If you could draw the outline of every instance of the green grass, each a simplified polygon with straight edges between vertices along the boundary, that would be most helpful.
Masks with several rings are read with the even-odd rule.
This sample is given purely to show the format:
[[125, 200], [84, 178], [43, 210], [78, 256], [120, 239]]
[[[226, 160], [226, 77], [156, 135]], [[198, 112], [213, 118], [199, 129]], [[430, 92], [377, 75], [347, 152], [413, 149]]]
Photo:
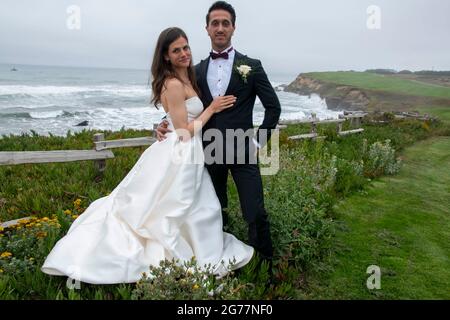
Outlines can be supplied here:
[[[60, 163], [29, 164], [13, 166], [0, 166], [0, 181], [5, 182], [0, 185], [0, 222], [31, 215], [47, 216], [59, 210], [63, 210], [72, 207], [72, 202], [79, 197], [89, 202], [107, 194], [118, 184], [132, 167], [146, 147], [138, 147], [136, 148], [119, 148], [114, 150], [115, 158], [106, 160], [108, 170], [106, 170], [103, 179], [96, 179], [97, 174], [95, 170], [93, 161], [84, 161]], [[92, 136], [98, 131], [84, 131], [65, 137], [47, 137], [35, 135], [17, 136], [6, 136], [0, 139], [0, 150], [19, 151], [48, 150], [80, 150], [93, 148]], [[147, 131], [126, 130], [128, 131], [105, 132], [105, 139], [115, 139], [139, 137], [152, 135]]]
[[303, 75], [320, 80], [345, 85], [353, 86], [364, 89], [377, 90], [416, 96], [421, 96], [450, 99], [450, 88], [433, 84], [422, 83], [405, 79], [365, 72], [321, 72], [307, 73]]
[[423, 113], [427, 113], [436, 117], [445, 122], [450, 123], [450, 107], [440, 106], [421, 106], [417, 108], [419, 112]]
[[[335, 209], [339, 220], [340, 229], [336, 236], [336, 253], [331, 260], [333, 261], [332, 272], [325, 275], [313, 274], [308, 298], [345, 299], [450, 299], [450, 268], [450, 137], [437, 137], [417, 143], [403, 152], [404, 165], [399, 175], [381, 179], [373, 183], [370, 188], [361, 194], [352, 196], [338, 204]], [[368, 290], [366, 286], [367, 275], [366, 268], [370, 265], [378, 265], [381, 269], [381, 290]]]

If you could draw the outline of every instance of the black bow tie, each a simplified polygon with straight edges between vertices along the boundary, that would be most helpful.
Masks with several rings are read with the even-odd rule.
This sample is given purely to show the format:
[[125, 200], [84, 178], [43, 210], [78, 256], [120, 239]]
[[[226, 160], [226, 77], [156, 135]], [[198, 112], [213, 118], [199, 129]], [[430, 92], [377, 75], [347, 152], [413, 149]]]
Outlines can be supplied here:
[[233, 49], [233, 47], [232, 47], [226, 51], [220, 53], [210, 52], [210, 57], [214, 60], [219, 58], [228, 59], [229, 57], [229, 51], [230, 53]]

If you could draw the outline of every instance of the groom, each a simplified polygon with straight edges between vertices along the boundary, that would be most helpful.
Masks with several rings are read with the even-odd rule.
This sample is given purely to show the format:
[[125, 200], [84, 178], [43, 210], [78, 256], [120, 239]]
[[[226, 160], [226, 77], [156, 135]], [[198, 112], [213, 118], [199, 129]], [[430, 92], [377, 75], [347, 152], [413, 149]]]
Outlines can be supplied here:
[[[240, 201], [243, 216], [248, 225], [248, 236], [249, 242], [263, 258], [271, 262], [273, 255], [273, 251], [268, 218], [264, 205], [262, 179], [255, 156], [255, 145], [259, 148], [270, 138], [271, 130], [275, 128], [278, 122], [281, 110], [278, 98], [259, 60], [252, 59], [236, 51], [231, 44], [231, 39], [235, 30], [236, 13], [233, 7], [225, 1], [217, 1], [209, 9], [206, 19], [206, 29], [211, 41], [212, 51], [209, 57], [199, 63], [195, 68], [198, 86], [202, 94], [201, 98], [204, 106], [209, 106], [215, 96], [232, 95], [236, 96], [237, 100], [233, 107], [213, 116], [203, 128], [203, 136], [205, 151], [205, 158], [208, 157], [207, 149], [215, 149], [214, 164], [206, 161], [206, 165], [212, 180], [217, 195], [221, 204], [224, 223], [226, 225], [228, 218], [226, 211], [228, 207], [227, 188], [228, 171], [230, 172], [236, 185]], [[264, 119], [257, 132], [266, 134], [256, 134], [256, 139], [244, 134], [244, 131], [250, 132], [253, 137], [253, 109], [257, 95], [265, 108]], [[226, 139], [227, 133], [231, 129], [236, 135], [243, 134], [249, 138], [242, 143], [235, 143], [235, 139]], [[160, 125], [157, 129], [157, 133], [159, 140], [169, 130]], [[221, 137], [214, 140], [207, 138], [212, 131], [221, 133]], [[245, 161], [240, 161], [240, 155], [245, 156]], [[242, 142], [241, 136], [236, 138]], [[249, 72], [247, 66], [251, 68]], [[214, 148], [210, 146], [211, 142]]]

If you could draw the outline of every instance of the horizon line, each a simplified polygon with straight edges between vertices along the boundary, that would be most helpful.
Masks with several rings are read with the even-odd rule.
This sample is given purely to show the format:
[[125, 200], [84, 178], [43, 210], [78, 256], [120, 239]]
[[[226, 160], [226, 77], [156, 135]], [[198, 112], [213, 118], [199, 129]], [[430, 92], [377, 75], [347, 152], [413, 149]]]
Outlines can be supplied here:
[[[53, 65], [49, 64], [19, 63], [1, 62], [0, 60], [0, 65], [8, 65], [12, 67], [19, 66], [31, 66], [54, 67], [79, 68], [93, 69], [122, 70], [145, 71], [150, 72], [150, 68], [124, 67], [102, 66], [97, 66], [75, 65], [65, 65], [57, 64]], [[415, 69], [417, 70], [409, 69], [405, 69], [385, 68], [380, 67], [374, 68], [369, 67], [364, 70], [361, 70], [350, 68], [346, 70], [342, 69], [318, 71], [302, 71], [295, 74], [286, 72], [278, 72], [274, 74], [285, 75], [296, 76], [303, 73], [326, 72], [354, 71], [359, 72], [364, 72], [368, 70], [392, 70], [398, 72], [406, 70], [414, 72], [423, 71], [445, 72], [449, 72], [450, 70], [431, 68], [433, 69]]]
[[[19, 66], [33, 66], [54, 67], [59, 67], [76, 68], [97, 69], [114, 69], [127, 70], [146, 71], [148, 70], [147, 69], [132, 67], [123, 67], [101, 66], [97, 66], [75, 65], [69, 65], [53, 64], [55, 65], [48, 64], [44, 64], [22, 63], [16, 63], [4, 62], [0, 62], [0, 65], [8, 65], [12, 67]], [[149, 72], [151, 70], [149, 69], [148, 69]]]

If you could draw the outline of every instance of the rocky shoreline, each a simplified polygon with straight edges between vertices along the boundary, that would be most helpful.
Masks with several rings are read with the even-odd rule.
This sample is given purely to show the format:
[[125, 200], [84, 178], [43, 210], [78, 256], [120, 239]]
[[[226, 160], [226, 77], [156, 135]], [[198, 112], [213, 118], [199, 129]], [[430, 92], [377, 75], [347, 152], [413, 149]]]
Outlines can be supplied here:
[[328, 108], [332, 110], [367, 110], [371, 102], [370, 98], [365, 91], [351, 86], [341, 85], [325, 82], [300, 74], [294, 81], [285, 87], [284, 91], [305, 95], [317, 94], [326, 101]]
[[306, 72], [305, 74], [299, 74], [296, 79], [284, 88], [285, 91], [304, 95], [318, 94], [323, 99], [325, 99], [327, 105], [330, 110], [341, 111], [387, 112], [394, 112], [417, 111], [417, 106], [426, 105], [446, 105], [450, 106], [450, 99], [406, 94], [381, 90], [374, 90], [361, 88], [353, 86], [324, 81], [315, 78]]

